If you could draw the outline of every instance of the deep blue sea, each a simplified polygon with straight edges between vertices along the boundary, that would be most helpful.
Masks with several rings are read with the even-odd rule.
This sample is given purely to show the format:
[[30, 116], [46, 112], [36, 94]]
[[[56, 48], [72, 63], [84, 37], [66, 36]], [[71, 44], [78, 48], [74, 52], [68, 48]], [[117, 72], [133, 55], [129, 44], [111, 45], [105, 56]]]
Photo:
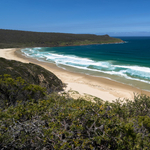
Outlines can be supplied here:
[[150, 37], [116, 37], [122, 39], [126, 43], [112, 44], [103, 44], [79, 46], [58, 47], [36, 48], [26, 48], [21, 50], [26, 56], [35, 58], [40, 61], [44, 61], [54, 63], [59, 67], [72, 71], [77, 72], [88, 74], [94, 76], [99, 76], [111, 79], [125, 84], [129, 84], [138, 88], [150, 91]]

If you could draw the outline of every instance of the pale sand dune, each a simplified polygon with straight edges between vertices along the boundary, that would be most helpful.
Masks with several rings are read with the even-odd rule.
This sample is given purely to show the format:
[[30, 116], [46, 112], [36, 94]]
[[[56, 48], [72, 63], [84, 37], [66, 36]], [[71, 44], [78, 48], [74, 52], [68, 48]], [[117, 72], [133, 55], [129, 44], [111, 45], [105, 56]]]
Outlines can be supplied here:
[[29, 62], [37, 64], [43, 67], [52, 72], [65, 83], [66, 83], [67, 87], [65, 90], [67, 91], [71, 89], [77, 91], [82, 95], [85, 93], [91, 95], [101, 98], [101, 99], [111, 101], [119, 98], [122, 99], [126, 98], [129, 99], [133, 99], [134, 97], [134, 93], [145, 94], [149, 95], [150, 97], [150, 92], [143, 91], [134, 87], [127, 85], [122, 84], [108, 79], [86, 75], [83, 74], [70, 72], [57, 67], [55, 64], [50, 63], [40, 62], [34, 59], [28, 58], [22, 55], [20, 51], [16, 49], [0, 49], [0, 57], [4, 57], [3, 58], [15, 60], [27, 63], [29, 63]]

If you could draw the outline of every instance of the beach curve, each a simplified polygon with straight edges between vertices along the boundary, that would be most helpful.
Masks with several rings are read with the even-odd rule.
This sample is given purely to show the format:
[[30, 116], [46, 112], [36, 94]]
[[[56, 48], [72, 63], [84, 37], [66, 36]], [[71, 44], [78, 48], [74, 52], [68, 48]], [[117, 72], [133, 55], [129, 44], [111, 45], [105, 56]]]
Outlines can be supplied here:
[[8, 49], [0, 49], [0, 57], [2, 57], [8, 59], [20, 61], [26, 63], [33, 63], [39, 65], [52, 72], [66, 84], [67, 86], [65, 90], [65, 91], [72, 90], [78, 91], [81, 95], [86, 94], [88, 94], [102, 99], [106, 101], [112, 102], [113, 100], [120, 99], [128, 99], [133, 100], [134, 98], [134, 93], [137, 94], [145, 94], [149, 96], [150, 96], [150, 92], [138, 89], [129, 85], [127, 85], [120, 83], [107, 79], [99, 77], [95, 77], [83, 74], [78, 73], [70, 72], [58, 67], [54, 64], [53, 63], [41, 62], [37, 60], [32, 58], [28, 58], [22, 55], [21, 51], [20, 49], [10, 48]]

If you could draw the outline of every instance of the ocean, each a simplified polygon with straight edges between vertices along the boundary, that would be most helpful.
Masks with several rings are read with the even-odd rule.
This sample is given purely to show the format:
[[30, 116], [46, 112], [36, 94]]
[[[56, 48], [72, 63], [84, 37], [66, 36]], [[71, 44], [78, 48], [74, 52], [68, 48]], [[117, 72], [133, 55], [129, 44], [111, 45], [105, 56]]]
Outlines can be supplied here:
[[73, 72], [77, 72], [87, 74], [93, 76], [97, 76], [107, 78], [125, 84], [131, 85], [140, 89], [150, 91], [150, 37], [116, 37], [122, 39], [126, 43], [110, 44], [101, 44], [76, 46], [58, 47], [51, 47], [39, 48], [41, 47], [33, 48], [26, 48], [21, 50], [25, 56], [35, 58], [39, 60], [39, 61], [43, 61], [47, 62], [54, 63], [59, 67]]

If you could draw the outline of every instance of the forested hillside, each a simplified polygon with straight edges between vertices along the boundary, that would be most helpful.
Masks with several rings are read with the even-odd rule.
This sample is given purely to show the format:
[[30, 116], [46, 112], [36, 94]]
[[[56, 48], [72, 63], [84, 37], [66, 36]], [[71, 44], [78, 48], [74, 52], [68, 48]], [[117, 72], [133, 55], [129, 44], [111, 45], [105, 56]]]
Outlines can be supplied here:
[[5, 48], [30, 47], [42, 47], [61, 46], [76, 45], [89, 44], [93, 44], [110, 43], [123, 42], [122, 40], [110, 37], [107, 35], [100, 36], [92, 34], [75, 34], [57, 33], [52, 33], [34, 32], [24, 31], [8, 30], [0, 29], [0, 48]]

